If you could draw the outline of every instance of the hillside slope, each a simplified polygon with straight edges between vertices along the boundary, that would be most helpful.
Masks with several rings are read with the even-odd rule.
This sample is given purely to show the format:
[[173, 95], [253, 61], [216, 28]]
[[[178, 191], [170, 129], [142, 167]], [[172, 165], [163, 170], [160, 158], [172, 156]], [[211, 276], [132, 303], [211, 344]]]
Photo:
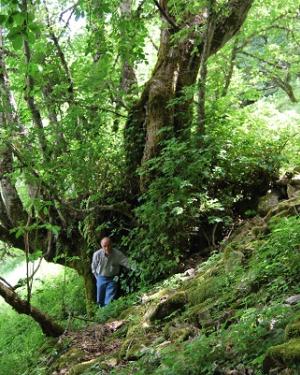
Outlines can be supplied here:
[[101, 324], [91, 324], [84, 331], [68, 332], [57, 343], [54, 351], [41, 355], [40, 368], [48, 374], [230, 374], [299, 374], [300, 368], [300, 221], [300, 196], [279, 203], [264, 218], [256, 217], [243, 223], [224, 244], [220, 252], [214, 254], [204, 263], [182, 274], [175, 275], [144, 295], [135, 295], [119, 299], [96, 314]]

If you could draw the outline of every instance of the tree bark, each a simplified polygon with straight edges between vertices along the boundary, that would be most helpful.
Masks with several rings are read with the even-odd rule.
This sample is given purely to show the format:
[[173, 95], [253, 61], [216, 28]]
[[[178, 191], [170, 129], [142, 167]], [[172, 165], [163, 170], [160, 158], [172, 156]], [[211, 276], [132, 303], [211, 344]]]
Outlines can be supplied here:
[[224, 86], [221, 93], [221, 96], [224, 97], [227, 95], [228, 91], [230, 85], [234, 70], [236, 58], [238, 54], [239, 47], [238, 46], [238, 38], [236, 38], [233, 45], [230, 57], [229, 66], [227, 74], [225, 74], [225, 81]]
[[198, 89], [198, 135], [203, 135], [205, 130], [205, 124], [206, 120], [205, 107], [206, 83], [208, 69], [207, 68], [207, 61], [210, 54], [212, 43], [212, 39], [214, 34], [216, 23], [216, 18], [214, 9], [215, 5], [215, 1], [211, 0], [210, 5], [208, 8], [208, 18], [205, 32], [204, 37], [204, 42], [201, 56]]
[[[47, 151], [47, 145], [46, 138], [44, 132], [44, 128], [41, 115], [33, 95], [34, 84], [34, 80], [31, 74], [27, 71], [26, 76], [26, 84], [25, 99], [27, 103], [29, 109], [32, 115], [33, 122], [37, 129], [38, 134], [38, 138], [42, 154], [45, 160], [48, 158]], [[23, 43], [25, 62], [28, 70], [31, 62], [31, 52], [28, 40], [24, 38]], [[22, 11], [28, 16], [28, 11], [27, 0], [22, 0]], [[27, 30], [27, 21], [25, 21], [25, 27]]]
[[[127, 153], [127, 162], [132, 168], [130, 174], [131, 186], [135, 187], [133, 191], [144, 191], [148, 182], [144, 175], [140, 177], [140, 184], [133, 180], [137, 178], [136, 170], [140, 165], [144, 165], [149, 160], [159, 154], [161, 141], [173, 134], [179, 136], [189, 132], [192, 117], [191, 106], [194, 97], [185, 98], [184, 89], [196, 82], [205, 41], [198, 42], [201, 34], [193, 32], [189, 33], [187, 37], [179, 43], [173, 43], [171, 37], [174, 33], [174, 27], [164, 19], [161, 34], [161, 38], [158, 59], [151, 78], [146, 84], [140, 100], [134, 105], [129, 115], [125, 130], [125, 145]], [[226, 15], [216, 14], [216, 23], [213, 35], [211, 35], [211, 45], [207, 58], [215, 53], [236, 34], [245, 20], [248, 12], [254, 0], [231, 0], [224, 9]], [[195, 23], [205, 26], [203, 14], [203, 8], [199, 8], [199, 13], [189, 17], [186, 27], [193, 27]], [[133, 150], [127, 143], [134, 143], [138, 137], [144, 137], [145, 133], [143, 153], [142, 148], [141, 140], [137, 149]], [[167, 2], [161, 0], [160, 5], [168, 15]], [[169, 104], [173, 98], [181, 100], [175, 106]]]

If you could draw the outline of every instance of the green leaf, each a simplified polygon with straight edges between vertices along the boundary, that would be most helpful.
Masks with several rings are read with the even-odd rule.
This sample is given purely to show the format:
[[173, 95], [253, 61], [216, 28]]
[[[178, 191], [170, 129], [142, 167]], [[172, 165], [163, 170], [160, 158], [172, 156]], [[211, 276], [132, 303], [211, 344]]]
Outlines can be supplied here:
[[34, 33], [30, 31], [28, 31], [27, 34], [27, 39], [29, 43], [33, 44], [35, 42], [36, 38]]
[[4, 25], [7, 19], [7, 16], [2, 14], [0, 14], [0, 25]]
[[20, 35], [16, 35], [12, 40], [11, 38], [12, 45], [15, 50], [18, 50], [22, 48], [23, 44], [23, 37]]
[[23, 25], [24, 22], [26, 18], [26, 15], [22, 13], [18, 13], [14, 15], [13, 16], [13, 20], [15, 25], [19, 26]]

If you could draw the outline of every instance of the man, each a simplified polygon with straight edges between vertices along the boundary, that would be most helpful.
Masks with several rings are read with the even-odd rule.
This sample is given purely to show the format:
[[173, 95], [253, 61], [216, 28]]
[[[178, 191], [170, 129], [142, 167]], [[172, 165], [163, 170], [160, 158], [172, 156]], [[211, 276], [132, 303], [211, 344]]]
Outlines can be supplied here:
[[111, 240], [108, 236], [101, 239], [101, 248], [94, 253], [91, 266], [92, 272], [96, 278], [97, 296], [97, 304], [102, 307], [106, 305], [116, 298], [117, 290], [117, 285], [116, 276], [118, 276], [120, 271], [120, 266], [123, 266], [129, 269], [133, 268], [129, 264], [128, 259], [122, 252], [116, 249], [113, 249]]

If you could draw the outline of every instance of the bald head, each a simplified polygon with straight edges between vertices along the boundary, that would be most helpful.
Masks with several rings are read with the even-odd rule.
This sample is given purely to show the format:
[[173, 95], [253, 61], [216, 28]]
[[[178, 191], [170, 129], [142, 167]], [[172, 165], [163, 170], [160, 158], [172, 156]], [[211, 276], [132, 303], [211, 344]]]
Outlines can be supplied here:
[[112, 242], [110, 238], [108, 237], [104, 237], [103, 239], [102, 237], [101, 243], [101, 247], [104, 251], [106, 255], [109, 255], [111, 253], [112, 247]]

